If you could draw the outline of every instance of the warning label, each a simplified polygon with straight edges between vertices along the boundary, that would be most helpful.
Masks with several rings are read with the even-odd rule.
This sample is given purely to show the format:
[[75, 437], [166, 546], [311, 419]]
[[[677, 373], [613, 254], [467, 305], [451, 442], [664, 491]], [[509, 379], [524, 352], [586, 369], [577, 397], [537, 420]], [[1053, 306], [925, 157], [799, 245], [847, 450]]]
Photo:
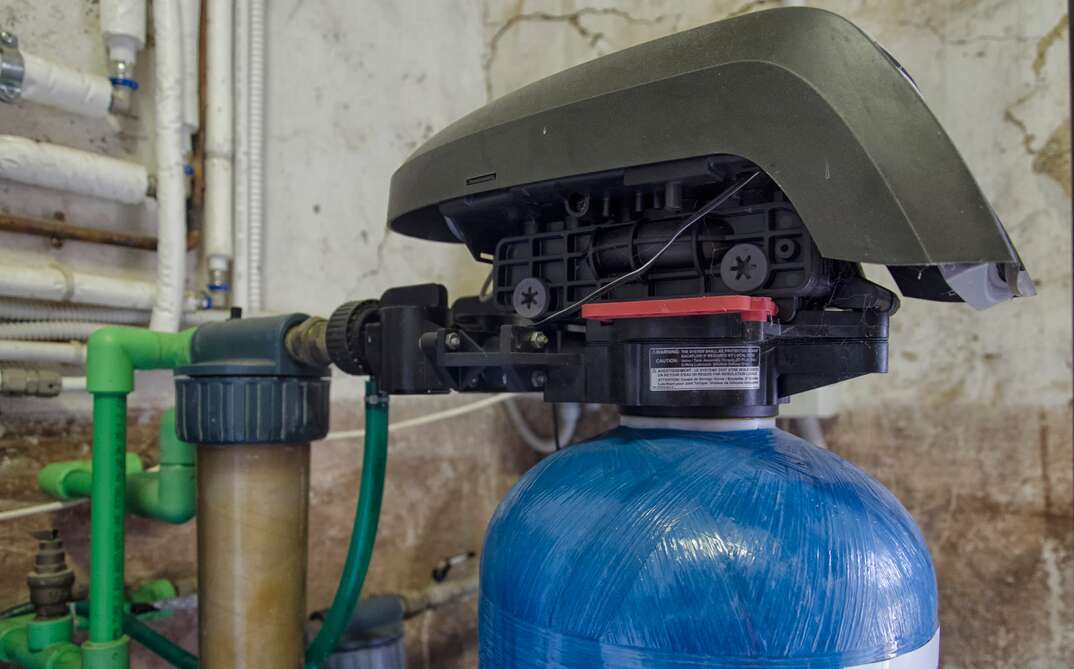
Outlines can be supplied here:
[[760, 348], [756, 346], [727, 346], [721, 347], [655, 348], [649, 351], [649, 391], [720, 390], [755, 390], [760, 388]]

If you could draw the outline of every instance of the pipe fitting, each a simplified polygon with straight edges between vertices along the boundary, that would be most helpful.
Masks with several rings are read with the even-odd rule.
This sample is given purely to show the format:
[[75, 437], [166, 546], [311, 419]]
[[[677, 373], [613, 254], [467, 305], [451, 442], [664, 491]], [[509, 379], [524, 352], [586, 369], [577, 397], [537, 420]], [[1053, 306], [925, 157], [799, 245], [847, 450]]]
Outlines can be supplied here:
[[190, 329], [177, 333], [162, 333], [138, 328], [116, 327], [101, 328], [90, 336], [87, 346], [87, 390], [93, 394], [128, 394], [134, 390], [134, 369], [172, 369], [189, 363], [191, 344], [196, 329]]
[[62, 389], [62, 376], [57, 372], [49, 370], [19, 367], [6, 367], [0, 366], [0, 395], [13, 396], [52, 397], [59, 395]]
[[318, 367], [328, 367], [332, 362], [327, 350], [326, 337], [327, 320], [319, 317], [311, 317], [290, 329], [285, 336], [285, 348], [290, 356], [303, 364]]
[[19, 99], [22, 94], [22, 87], [25, 76], [25, 62], [19, 47], [17, 36], [9, 31], [0, 31], [0, 102], [13, 103]]

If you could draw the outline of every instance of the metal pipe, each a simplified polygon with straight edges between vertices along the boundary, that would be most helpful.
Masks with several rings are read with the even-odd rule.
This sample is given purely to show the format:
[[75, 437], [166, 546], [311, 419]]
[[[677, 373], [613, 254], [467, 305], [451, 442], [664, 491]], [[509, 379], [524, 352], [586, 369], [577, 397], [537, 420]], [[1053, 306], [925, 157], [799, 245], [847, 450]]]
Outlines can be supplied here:
[[[52, 221], [0, 213], [0, 231], [18, 233], [46, 237], [54, 240], [71, 240], [152, 251], [157, 249], [157, 238], [153, 236], [103, 230], [69, 224], [61, 220]], [[192, 229], [187, 232], [186, 246], [189, 251], [195, 249], [201, 241], [200, 230]]]
[[199, 656], [202, 669], [242, 668], [291, 669], [302, 666], [307, 542], [307, 517], [309, 474], [309, 443], [292, 444], [254, 444], [202, 445], [198, 447], [198, 512]]

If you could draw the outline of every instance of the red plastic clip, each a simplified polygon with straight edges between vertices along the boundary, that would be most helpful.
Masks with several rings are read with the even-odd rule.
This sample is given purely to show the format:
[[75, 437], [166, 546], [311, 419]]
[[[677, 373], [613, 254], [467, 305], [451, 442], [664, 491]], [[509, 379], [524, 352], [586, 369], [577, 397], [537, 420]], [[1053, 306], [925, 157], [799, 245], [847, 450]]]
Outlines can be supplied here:
[[778, 314], [778, 307], [771, 298], [736, 295], [729, 296], [712, 296], [616, 302], [605, 302], [585, 304], [582, 308], [582, 319], [605, 321], [632, 318], [653, 318], [738, 313], [743, 321], [766, 321]]

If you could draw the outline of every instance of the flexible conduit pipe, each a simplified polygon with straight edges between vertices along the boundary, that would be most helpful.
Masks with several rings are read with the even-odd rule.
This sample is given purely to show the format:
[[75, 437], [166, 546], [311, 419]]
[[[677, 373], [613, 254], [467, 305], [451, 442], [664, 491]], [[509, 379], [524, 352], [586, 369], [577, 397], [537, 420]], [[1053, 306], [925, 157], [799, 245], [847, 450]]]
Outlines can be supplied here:
[[25, 184], [67, 191], [129, 204], [140, 204], [145, 199], [149, 183], [146, 169], [140, 164], [10, 135], [0, 135], [0, 177]]
[[84, 321], [128, 325], [143, 325], [148, 323], [150, 315], [148, 310], [135, 310], [87, 305], [62, 304], [12, 299], [0, 297], [0, 320], [21, 321]]
[[207, 15], [206, 95], [207, 101], [205, 128], [205, 156], [206, 186], [204, 216], [204, 251], [209, 266], [211, 287], [227, 280], [227, 273], [233, 257], [233, 237], [232, 228], [233, 208], [232, 191], [233, 129], [234, 119], [232, 102], [234, 83], [232, 79], [233, 65], [233, 3], [229, 0], [208, 0]]
[[249, 113], [249, 0], [235, 0], [233, 19], [234, 29], [233, 66], [234, 70], [233, 119], [234, 150], [233, 159], [233, 222], [234, 262], [232, 268], [232, 304], [248, 309], [249, 278], [248, 228], [249, 220], [247, 208], [248, 199], [249, 131], [248, 123]]
[[248, 213], [249, 217], [248, 242], [248, 278], [249, 284], [248, 307], [253, 314], [259, 313], [263, 307], [263, 270], [262, 266], [264, 217], [263, 210], [264, 116], [265, 60], [265, 0], [250, 0], [249, 37], [249, 134], [250, 150], [248, 174]]
[[152, 282], [117, 277], [72, 270], [56, 262], [45, 265], [31, 266], [0, 262], [0, 295], [29, 299], [39, 299], [92, 304], [137, 309], [147, 309], [153, 305], [156, 288]]
[[107, 116], [111, 105], [112, 85], [108, 78], [102, 76], [87, 74], [65, 66], [50, 62], [25, 51], [21, 51], [24, 67], [20, 98], [35, 103], [86, 116], [100, 118]]
[[157, 0], [154, 5], [153, 17], [155, 42], [157, 185], [158, 217], [158, 286], [149, 328], [158, 331], [177, 332], [181, 324], [186, 270], [186, 204], [182, 144], [183, 119], [182, 110], [182, 43], [180, 13], [178, 0]]
[[366, 384], [365, 408], [366, 424], [360, 492], [350, 544], [338, 587], [331, 607], [325, 616], [324, 623], [306, 651], [306, 668], [313, 669], [318, 668], [335, 648], [343, 631], [349, 622], [367, 573], [376, 536], [384, 485], [388, 439], [388, 396], [379, 392], [376, 382], [371, 379]]
[[30, 321], [17, 323], [0, 323], [0, 339], [35, 341], [69, 341], [74, 340], [85, 341], [97, 330], [108, 324], [97, 322], [67, 321]]
[[86, 356], [85, 346], [81, 342], [51, 343], [5, 340], [0, 340], [0, 361], [43, 362], [78, 365], [84, 364]]

